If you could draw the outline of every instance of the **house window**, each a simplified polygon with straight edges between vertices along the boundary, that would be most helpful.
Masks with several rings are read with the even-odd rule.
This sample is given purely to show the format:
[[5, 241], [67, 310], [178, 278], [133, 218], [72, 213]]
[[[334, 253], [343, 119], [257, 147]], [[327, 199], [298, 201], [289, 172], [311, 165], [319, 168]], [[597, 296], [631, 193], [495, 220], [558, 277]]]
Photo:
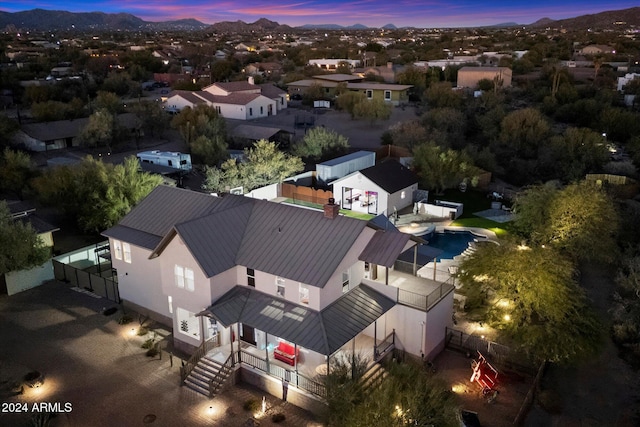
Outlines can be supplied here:
[[176, 311], [176, 315], [177, 321], [178, 331], [183, 334], [198, 339], [200, 338], [200, 325], [199, 318], [195, 316], [195, 314], [188, 311], [179, 307], [178, 307]]
[[405, 199], [406, 195], [406, 193], [407, 192], [403, 191], [401, 193], [401, 199]]
[[253, 115], [253, 111], [251, 106], [249, 109], [249, 115], [252, 116]]
[[367, 99], [372, 99], [373, 97], [373, 91], [371, 90], [366, 90], [366, 95]]
[[194, 271], [191, 269], [177, 265], [175, 265], [174, 270], [175, 280], [177, 288], [186, 289], [193, 292], [195, 288], [194, 283]]
[[260, 113], [262, 116], [264, 111], [263, 106], [260, 106]]
[[121, 242], [118, 240], [113, 240], [114, 255], [117, 260], [122, 260], [122, 249]]
[[391, 91], [387, 90], [385, 90], [384, 95], [384, 99], [387, 100], [391, 100]]
[[218, 114], [221, 114], [221, 108], [220, 106], [216, 106], [216, 110]]
[[172, 164], [172, 160], [168, 160], [168, 166], [174, 166]]
[[168, 305], [169, 313], [172, 314], [173, 314], [173, 305], [172, 296], [168, 296]]
[[285, 298], [285, 279], [281, 277], [276, 277], [276, 292], [279, 297], [284, 298]]
[[346, 293], [349, 289], [349, 273], [350, 272], [346, 271], [342, 273], [342, 289], [343, 293]]
[[247, 268], [247, 282], [248, 286], [255, 287], [255, 273], [254, 269], [250, 268]]
[[301, 283], [299, 286], [299, 289], [300, 303], [309, 305], [309, 288], [305, 285]]
[[123, 242], [123, 254], [124, 260], [126, 263], [130, 263], [132, 262], [131, 257], [131, 249], [130, 244], [125, 242], [124, 244]]

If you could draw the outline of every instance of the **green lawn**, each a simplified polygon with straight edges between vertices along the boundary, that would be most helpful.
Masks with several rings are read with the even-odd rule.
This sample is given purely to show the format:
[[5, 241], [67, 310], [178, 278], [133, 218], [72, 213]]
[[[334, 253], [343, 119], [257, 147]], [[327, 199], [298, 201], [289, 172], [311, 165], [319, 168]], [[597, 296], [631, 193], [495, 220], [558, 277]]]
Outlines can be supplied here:
[[495, 233], [498, 238], [503, 237], [508, 234], [508, 230], [505, 224], [499, 223], [485, 218], [474, 216], [469, 217], [465, 218], [464, 215], [451, 223], [452, 226], [469, 227], [473, 227], [486, 229], [491, 231]]

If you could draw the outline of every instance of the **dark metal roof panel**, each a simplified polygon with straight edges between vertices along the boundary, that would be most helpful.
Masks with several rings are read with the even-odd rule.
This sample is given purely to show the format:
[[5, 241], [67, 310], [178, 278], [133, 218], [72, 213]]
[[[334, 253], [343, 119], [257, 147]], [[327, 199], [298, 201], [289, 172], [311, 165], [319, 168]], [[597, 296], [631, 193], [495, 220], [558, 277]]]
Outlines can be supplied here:
[[221, 297], [205, 311], [209, 313], [219, 322], [226, 327], [238, 322], [241, 321], [241, 316], [251, 291], [248, 287], [236, 286]]
[[211, 214], [207, 216], [176, 225], [176, 230], [183, 240], [208, 278], [236, 266], [236, 255], [240, 246], [245, 229], [253, 207], [253, 203], [244, 203], [244, 204]]
[[102, 235], [111, 238], [124, 241], [140, 247], [152, 250], [159, 244], [162, 238], [153, 234], [120, 225], [117, 225], [103, 232]]
[[321, 313], [323, 324], [326, 331], [329, 349], [329, 354], [332, 354], [362, 331], [394, 306], [395, 302], [387, 297], [368, 286], [360, 284], [327, 307]]
[[411, 236], [407, 234], [399, 232], [387, 232], [383, 230], [377, 230], [372, 238], [359, 256], [359, 260], [387, 267], [392, 267], [404, 249]]
[[325, 218], [323, 212], [257, 200], [256, 205], [249, 221], [237, 259], [237, 264], [319, 287], [323, 287], [367, 224], [365, 221], [339, 216], [333, 219]]
[[326, 340], [321, 326], [319, 312], [254, 290], [249, 297], [242, 316], [242, 322], [249, 325], [308, 349], [324, 354], [328, 354]]
[[212, 212], [220, 205], [223, 199], [206, 194], [169, 186], [162, 185], [157, 187], [128, 214], [118, 224], [134, 229], [158, 236], [163, 236], [177, 223], [200, 217]]
[[378, 164], [360, 171], [363, 175], [379, 186], [387, 192], [392, 194], [417, 183], [418, 181], [417, 177], [407, 168], [395, 160], [390, 160]]
[[322, 327], [319, 313], [305, 307], [266, 294], [244, 286], [236, 286], [224, 295], [204, 312], [210, 314], [226, 327], [233, 323], [240, 322], [322, 354], [329, 354], [326, 339]]

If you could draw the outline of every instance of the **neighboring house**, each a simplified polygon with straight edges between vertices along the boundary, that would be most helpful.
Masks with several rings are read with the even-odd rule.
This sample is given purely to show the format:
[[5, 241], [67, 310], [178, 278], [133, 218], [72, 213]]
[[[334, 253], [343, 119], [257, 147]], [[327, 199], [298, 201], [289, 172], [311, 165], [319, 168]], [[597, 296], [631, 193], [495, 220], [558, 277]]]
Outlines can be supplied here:
[[579, 54], [584, 55], [597, 55], [604, 54], [615, 53], [615, 49], [613, 47], [606, 45], [595, 44], [589, 45], [584, 47], [578, 51]]
[[[13, 137], [14, 144], [21, 145], [27, 149], [33, 151], [46, 151], [80, 146], [77, 136], [78, 137], [83, 129], [87, 126], [90, 118], [81, 118], [77, 119], [26, 124], [22, 126], [20, 131], [16, 132]], [[134, 113], [125, 113], [117, 116], [117, 124], [128, 130], [132, 135], [137, 132], [141, 132], [141, 122]]]
[[390, 216], [405, 207], [412, 205], [413, 201], [413, 194], [418, 188], [418, 179], [409, 169], [394, 160], [389, 160], [368, 168], [357, 171], [332, 182], [334, 197], [341, 208], [368, 213], [374, 215], [383, 214]]
[[480, 80], [486, 79], [492, 81], [496, 79], [502, 82], [501, 87], [510, 87], [512, 80], [512, 70], [507, 67], [463, 67], [458, 70], [457, 86], [463, 88], [477, 88]]
[[[309, 408], [309, 396], [323, 394], [321, 375], [335, 358], [357, 352], [373, 363], [396, 347], [409, 354], [431, 358], [444, 347], [446, 327], [450, 326], [453, 307], [453, 286], [425, 279], [412, 274], [399, 272], [394, 267], [399, 256], [407, 251], [415, 251], [420, 239], [364, 221], [339, 215], [337, 205], [329, 203], [320, 211], [233, 195], [219, 197], [161, 185], [155, 189], [115, 226], [102, 233], [109, 238], [113, 267], [117, 272], [119, 291], [124, 305], [172, 327], [174, 347], [195, 354], [181, 371], [187, 385], [208, 395], [214, 382], [227, 377], [232, 367], [243, 369], [241, 377], [278, 396], [286, 388], [285, 400]], [[214, 363], [214, 367], [205, 368], [204, 363]], [[207, 352], [206, 360], [198, 360]]]
[[396, 83], [398, 73], [403, 71], [405, 67], [401, 65], [395, 65], [391, 62], [387, 62], [386, 66], [374, 66], [354, 69], [354, 73], [359, 75], [364, 78], [368, 75], [371, 75], [382, 78], [385, 83]]
[[346, 64], [352, 69], [353, 69], [361, 65], [361, 60], [341, 59], [308, 59], [308, 65], [316, 66], [321, 69], [325, 70], [334, 71], [337, 69], [340, 64]]
[[412, 85], [405, 85], [371, 82], [364, 82], [360, 76], [338, 74], [336, 75], [325, 75], [313, 76], [312, 79], [308, 79], [292, 82], [288, 84], [288, 90], [291, 95], [298, 94], [302, 94], [310, 87], [316, 85], [321, 86], [324, 90], [326, 97], [331, 98], [335, 97], [335, 91], [339, 84], [345, 84], [347, 89], [351, 91], [363, 93], [367, 99], [381, 99], [394, 105], [399, 105], [400, 103], [408, 101], [408, 92]]
[[618, 77], [617, 88], [618, 92], [622, 92], [623, 91], [625, 86], [631, 81], [635, 79], [640, 78], [640, 74], [636, 73], [628, 73], [623, 77]]
[[239, 146], [251, 146], [254, 142], [262, 139], [278, 143], [281, 148], [288, 147], [291, 142], [293, 132], [280, 128], [261, 126], [257, 126], [241, 124], [230, 130], [229, 133], [235, 143]]
[[31, 225], [44, 245], [52, 250], [54, 246], [53, 232], [59, 231], [59, 228], [50, 224], [35, 214], [36, 209], [29, 203], [24, 201], [8, 200], [6, 202], [13, 219]]
[[255, 62], [257, 63], [252, 63], [246, 66], [245, 69], [246, 74], [254, 76], [256, 75], [267, 76], [267, 77], [276, 74], [282, 74], [283, 71], [282, 64], [275, 62]]
[[164, 107], [170, 111], [179, 111], [186, 107], [194, 108], [201, 103], [215, 108], [221, 116], [229, 119], [250, 120], [277, 114], [277, 111], [287, 108], [287, 93], [271, 84], [255, 85], [251, 77], [248, 81], [215, 83], [204, 88], [200, 91], [173, 91], [169, 94]]

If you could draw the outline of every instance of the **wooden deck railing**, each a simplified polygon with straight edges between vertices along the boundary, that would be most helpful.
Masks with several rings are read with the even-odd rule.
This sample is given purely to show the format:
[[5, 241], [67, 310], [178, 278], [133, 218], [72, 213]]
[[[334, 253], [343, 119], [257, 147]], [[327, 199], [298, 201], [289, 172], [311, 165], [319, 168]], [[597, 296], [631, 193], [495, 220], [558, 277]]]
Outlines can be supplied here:
[[218, 346], [219, 342], [217, 338], [213, 338], [203, 342], [187, 361], [180, 369], [181, 375], [181, 384], [183, 384], [186, 379], [196, 366], [201, 358], [205, 356], [210, 350]]
[[219, 390], [223, 387], [229, 376], [228, 374], [231, 370], [233, 366], [233, 358], [231, 353], [213, 378], [209, 382], [209, 398], [213, 397], [216, 390], [215, 386], [219, 384]]

